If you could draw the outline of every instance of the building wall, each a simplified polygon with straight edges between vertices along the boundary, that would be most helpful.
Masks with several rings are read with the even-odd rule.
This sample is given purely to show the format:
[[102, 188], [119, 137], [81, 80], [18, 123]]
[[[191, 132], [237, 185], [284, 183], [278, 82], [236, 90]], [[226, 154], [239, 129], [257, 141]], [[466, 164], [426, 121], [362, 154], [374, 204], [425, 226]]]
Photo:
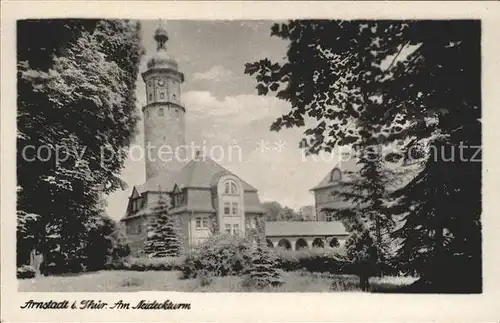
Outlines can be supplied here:
[[124, 226], [125, 234], [126, 232], [127, 243], [129, 244], [131, 251], [131, 255], [138, 256], [143, 249], [147, 236], [147, 225], [149, 220], [147, 216], [143, 217], [139, 217], [128, 220]]
[[339, 192], [343, 188], [339, 185], [335, 186], [318, 189], [314, 192], [315, 199], [315, 203], [316, 215], [317, 221], [326, 221], [326, 212], [322, 211], [324, 208], [339, 209], [348, 208], [352, 206], [351, 202], [344, 201], [339, 197], [334, 195], [334, 192]]
[[189, 250], [190, 248], [189, 241], [190, 237], [189, 236], [189, 222], [190, 220], [188, 212], [184, 213], [177, 214], [178, 227], [180, 238], [181, 236], [182, 246], [183, 250]]
[[[192, 247], [198, 245], [203, 242], [211, 236], [211, 230], [210, 223], [211, 213], [207, 212], [198, 212], [196, 213], [189, 214], [188, 218], [187, 218], [189, 222], [188, 227], [189, 245], [192, 249]], [[197, 218], [200, 218], [201, 222], [206, 221], [208, 225], [207, 227], [196, 228], [196, 222]]]

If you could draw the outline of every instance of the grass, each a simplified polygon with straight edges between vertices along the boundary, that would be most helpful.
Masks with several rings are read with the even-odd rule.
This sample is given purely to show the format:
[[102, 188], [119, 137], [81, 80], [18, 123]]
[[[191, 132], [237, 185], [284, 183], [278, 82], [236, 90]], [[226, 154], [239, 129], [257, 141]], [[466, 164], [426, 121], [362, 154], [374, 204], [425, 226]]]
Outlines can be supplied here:
[[[257, 291], [245, 289], [241, 285], [242, 277], [231, 276], [227, 277], [214, 277], [210, 285], [204, 287], [198, 279], [179, 279], [181, 272], [171, 271], [102, 271], [93, 273], [87, 273], [74, 276], [60, 276], [38, 277], [31, 279], [18, 280], [19, 284], [18, 290], [22, 292], [121, 292], [154, 291], [208, 292], [252, 292]], [[264, 292], [359, 292], [359, 279], [355, 276], [312, 273], [301, 271], [283, 273], [285, 284], [279, 287], [265, 289]], [[372, 290], [376, 292], [387, 292], [412, 283], [415, 279], [400, 277], [371, 278]]]

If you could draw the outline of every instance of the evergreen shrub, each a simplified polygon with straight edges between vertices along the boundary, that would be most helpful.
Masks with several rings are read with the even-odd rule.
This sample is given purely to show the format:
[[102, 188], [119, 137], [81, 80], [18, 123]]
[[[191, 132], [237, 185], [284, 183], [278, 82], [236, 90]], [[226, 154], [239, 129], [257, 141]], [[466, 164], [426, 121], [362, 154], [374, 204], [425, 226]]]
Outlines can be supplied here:
[[251, 255], [250, 244], [245, 238], [223, 234], [211, 236], [203, 243], [188, 253], [182, 268], [182, 278], [196, 278], [201, 270], [213, 276], [218, 276], [241, 275], [244, 269], [247, 268], [251, 261]]

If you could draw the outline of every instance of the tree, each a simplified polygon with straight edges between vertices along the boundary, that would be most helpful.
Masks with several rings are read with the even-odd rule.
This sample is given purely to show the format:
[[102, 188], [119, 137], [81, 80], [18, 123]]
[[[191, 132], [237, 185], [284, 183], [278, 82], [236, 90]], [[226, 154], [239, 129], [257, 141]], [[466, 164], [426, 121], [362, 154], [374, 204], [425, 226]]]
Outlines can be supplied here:
[[181, 238], [180, 240], [176, 219], [173, 215], [169, 214], [170, 205], [164, 194], [160, 194], [158, 204], [154, 207], [148, 217], [150, 218], [150, 224], [148, 228], [148, 235], [145, 245], [144, 252], [150, 257], [176, 257], [180, 255], [181, 249]]
[[[348, 224], [348, 228], [362, 230], [356, 234], [362, 235], [366, 230], [372, 234], [377, 252], [378, 275], [384, 275], [384, 270], [393, 260], [395, 249], [393, 234], [397, 222], [393, 215], [392, 210], [389, 206], [394, 190], [402, 186], [408, 181], [408, 177], [414, 176], [415, 168], [389, 168], [384, 161], [380, 146], [368, 147], [360, 154], [357, 162], [361, 165], [359, 173], [350, 175], [350, 180], [342, 182], [341, 190], [333, 191], [333, 195], [344, 201], [349, 202], [350, 208], [343, 210], [326, 209], [326, 211], [332, 212], [336, 219]], [[363, 226], [356, 225], [356, 221], [362, 221]]]
[[91, 219], [86, 226], [87, 232], [86, 244], [83, 253], [87, 257], [83, 263], [88, 271], [103, 270], [106, 264], [115, 263], [119, 261], [130, 254], [130, 247], [125, 243], [125, 238], [118, 227], [116, 222], [106, 215], [99, 215], [99, 216]]
[[[138, 24], [123, 20], [30, 20], [18, 21], [18, 49], [17, 180], [19, 188], [17, 203], [18, 210], [39, 215], [32, 246], [43, 252], [48, 264], [54, 267], [66, 268], [67, 259], [83, 260], [82, 252], [87, 238], [86, 224], [88, 220], [99, 215], [101, 211], [98, 205], [101, 194], [108, 194], [126, 185], [118, 176], [124, 165], [127, 148], [135, 132], [138, 116], [136, 108], [135, 89], [140, 59], [143, 53], [140, 43], [140, 29]], [[65, 255], [47, 255], [51, 252], [63, 253]]]
[[378, 272], [378, 249], [374, 242], [369, 230], [363, 227], [362, 223], [357, 223], [358, 228], [354, 228], [350, 230], [351, 232], [345, 243], [348, 259], [353, 273], [359, 276], [360, 280], [360, 288], [364, 291], [369, 291], [369, 277], [372, 276]]
[[[481, 162], [470, 162], [476, 151], [470, 147], [481, 147], [480, 21], [319, 21], [296, 20], [272, 26], [271, 35], [290, 41], [285, 63], [274, 63], [267, 59], [246, 64], [245, 72], [256, 77], [258, 94], [275, 93], [277, 97], [289, 102], [292, 108], [271, 125], [271, 130], [278, 131], [284, 127], [304, 127], [308, 124], [299, 146], [311, 154], [324, 150], [329, 151], [340, 145], [353, 145], [361, 150], [371, 145], [397, 144], [407, 157], [414, 147], [423, 143], [439, 153], [433, 154], [427, 153], [422, 164], [422, 171], [407, 185], [392, 196], [398, 201], [391, 211], [403, 219], [395, 236], [403, 243], [398, 255], [411, 269], [416, 269], [430, 290], [447, 291], [446, 287], [437, 282], [457, 280], [446, 273], [452, 272], [450, 258], [463, 260], [466, 270], [460, 274], [474, 277], [470, 285], [462, 290], [480, 291], [481, 287]], [[461, 146], [469, 147], [460, 160], [443, 158], [442, 151], [449, 153]]]
[[262, 205], [266, 213], [266, 221], [278, 221], [278, 217], [282, 208], [282, 207], [279, 202], [274, 201], [270, 201], [272, 202], [263, 202]]
[[278, 268], [277, 259], [265, 245], [257, 245], [252, 253], [252, 257], [250, 265], [246, 270], [247, 279], [243, 282], [248, 285], [261, 289], [268, 286], [272, 286], [274, 287], [282, 285], [284, 282], [281, 276], [280, 270]]
[[272, 253], [267, 246], [264, 229], [258, 227], [252, 243], [252, 252], [250, 264], [245, 270], [244, 274], [248, 277], [243, 281], [243, 285], [260, 289], [270, 286], [276, 287], [282, 285], [284, 282], [282, 278], [281, 272], [278, 267], [278, 260], [275, 254]]
[[303, 221], [302, 217], [299, 213], [292, 209], [286, 206], [283, 206], [279, 203], [275, 201], [269, 202], [262, 202], [263, 206], [266, 211], [266, 221]]
[[298, 213], [302, 221], [315, 221], [316, 217], [315, 216], [315, 210], [313, 205], [309, 205], [301, 207], [297, 213]]
[[36, 224], [38, 220], [39, 215], [35, 214], [30, 214], [18, 209], [17, 214], [17, 267], [24, 265], [28, 265], [30, 262], [30, 256], [36, 243], [35, 239], [36, 237]]

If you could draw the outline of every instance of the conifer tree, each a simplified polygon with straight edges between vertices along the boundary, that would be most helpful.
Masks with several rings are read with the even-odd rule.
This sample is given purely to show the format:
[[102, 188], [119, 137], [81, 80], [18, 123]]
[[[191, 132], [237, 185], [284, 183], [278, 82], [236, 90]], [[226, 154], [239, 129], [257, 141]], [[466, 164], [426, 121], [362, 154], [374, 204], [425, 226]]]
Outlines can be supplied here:
[[251, 263], [247, 271], [247, 274], [253, 285], [258, 288], [263, 288], [267, 286], [272, 286], [274, 287], [282, 285], [284, 283], [282, 279], [280, 270], [278, 269], [277, 260], [267, 247], [263, 245], [257, 245], [252, 254], [252, 258]]
[[360, 280], [360, 286], [363, 291], [369, 291], [369, 277], [377, 273], [379, 269], [378, 262], [379, 262], [378, 249], [370, 232], [362, 222], [358, 221], [351, 230], [350, 234], [346, 241], [345, 245], [347, 253], [347, 257], [350, 262], [351, 272], [359, 276]]
[[169, 214], [170, 204], [166, 197], [161, 193], [157, 205], [153, 208], [151, 213], [149, 216], [150, 220], [148, 229], [147, 238], [144, 251], [150, 257], [176, 257], [180, 255], [181, 249], [181, 241], [178, 230], [176, 218], [171, 214]]
[[281, 285], [285, 282], [282, 279], [281, 271], [278, 267], [278, 259], [267, 246], [263, 232], [264, 231], [258, 229], [255, 238], [255, 244], [252, 244], [252, 258], [249, 267], [244, 271], [247, 276], [247, 281], [254, 287], [261, 289], [267, 286], [271, 286], [275, 287]]

